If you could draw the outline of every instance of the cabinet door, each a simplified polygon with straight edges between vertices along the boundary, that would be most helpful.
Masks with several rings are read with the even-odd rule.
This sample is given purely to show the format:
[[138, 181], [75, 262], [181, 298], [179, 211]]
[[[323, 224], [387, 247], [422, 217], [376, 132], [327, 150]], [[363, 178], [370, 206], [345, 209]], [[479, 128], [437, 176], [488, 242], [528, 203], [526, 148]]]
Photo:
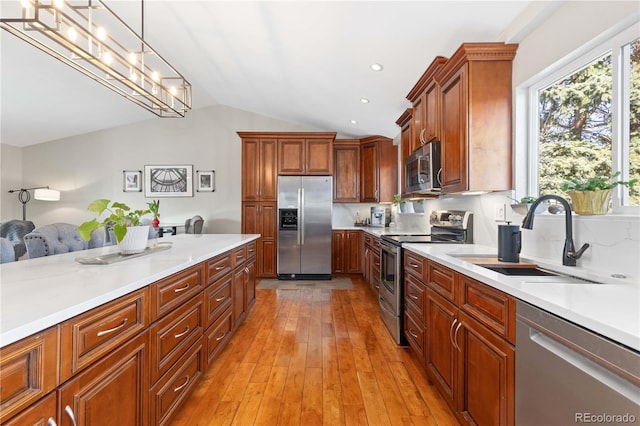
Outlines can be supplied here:
[[338, 146], [334, 148], [334, 186], [333, 201], [342, 203], [345, 202], [360, 202], [360, 195], [359, 191], [360, 183], [360, 149], [359, 145], [347, 145], [345, 146]]
[[345, 272], [345, 258], [344, 254], [345, 248], [345, 231], [338, 230], [332, 232], [332, 271], [335, 273], [341, 273]]
[[305, 173], [305, 141], [302, 139], [283, 139], [278, 141], [278, 175], [300, 175]]
[[244, 319], [246, 313], [245, 310], [245, 272], [244, 265], [241, 265], [234, 270], [233, 277], [232, 293], [233, 319], [234, 328], [236, 328]]
[[458, 309], [452, 304], [431, 290], [427, 288], [427, 315], [426, 328], [427, 336], [426, 363], [429, 376], [436, 385], [447, 402], [453, 409], [456, 389], [457, 359], [456, 349], [451, 340], [451, 336], [457, 323], [457, 315]]
[[24, 410], [7, 422], [1, 423], [6, 426], [36, 426], [53, 425], [57, 424], [57, 401], [56, 392], [51, 392], [50, 394], [33, 405]]
[[251, 201], [256, 201], [260, 199], [260, 178], [261, 172], [260, 163], [260, 143], [259, 139], [243, 139], [242, 144], [242, 200]]
[[361, 160], [362, 164], [361, 169], [362, 176], [361, 183], [361, 202], [378, 202], [379, 180], [378, 182], [379, 155], [377, 143], [370, 143], [361, 146]]
[[514, 425], [515, 350], [512, 346], [475, 320], [461, 312], [459, 318], [462, 326], [455, 336], [456, 343], [460, 348], [463, 355], [459, 357], [458, 366], [459, 370], [458, 384], [460, 391], [458, 395], [457, 410], [466, 423], [480, 425]]
[[61, 425], [68, 426], [76, 424], [88, 426], [98, 426], [107, 424], [120, 425], [148, 425], [148, 391], [149, 387], [147, 354], [148, 340], [148, 333], [144, 332], [126, 343], [59, 388], [58, 392], [59, 408], [61, 412]]
[[440, 94], [439, 87], [435, 81], [432, 81], [427, 88], [422, 96], [424, 107], [424, 125], [423, 138], [425, 142], [430, 142], [435, 140], [439, 140], [439, 125], [438, 102]]
[[[260, 139], [260, 163], [256, 173], [260, 173], [260, 185], [259, 192], [261, 201], [277, 201], [277, 139]], [[249, 171], [243, 168], [243, 175]]]
[[424, 143], [423, 141], [425, 128], [424, 129], [425, 109], [424, 97], [422, 94], [413, 104], [413, 138], [411, 139], [411, 143], [410, 152], [414, 151]]
[[468, 115], [467, 100], [467, 91], [466, 66], [464, 66], [442, 86], [441, 105], [442, 112], [441, 119], [442, 129], [441, 134], [442, 188], [443, 192], [459, 192], [467, 189], [467, 119]]
[[361, 254], [362, 238], [361, 240], [362, 232], [357, 230], [355, 231], [345, 231], [345, 247], [344, 254], [346, 263], [345, 264], [346, 273], [362, 273], [361, 260]]
[[257, 202], [242, 202], [242, 232], [245, 234], [261, 234], [261, 221], [259, 213], [261, 203]]
[[247, 263], [245, 269], [245, 292], [246, 296], [245, 311], [248, 312], [250, 307], [255, 303], [255, 297], [256, 275], [256, 263], [255, 259], [250, 259]]
[[401, 193], [406, 195], [406, 180], [404, 172], [407, 158], [412, 152], [413, 145], [412, 142], [413, 133], [412, 132], [412, 124], [411, 119], [401, 127], [401, 150], [402, 154], [401, 161], [402, 166], [401, 181]]
[[305, 141], [305, 174], [312, 175], [331, 175], [333, 171], [333, 148], [331, 139], [311, 139]]

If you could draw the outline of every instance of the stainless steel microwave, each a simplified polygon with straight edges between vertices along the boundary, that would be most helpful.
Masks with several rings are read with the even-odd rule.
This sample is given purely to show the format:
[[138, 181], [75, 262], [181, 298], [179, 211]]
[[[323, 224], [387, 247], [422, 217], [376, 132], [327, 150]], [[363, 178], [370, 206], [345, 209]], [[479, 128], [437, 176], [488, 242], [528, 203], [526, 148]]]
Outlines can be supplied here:
[[441, 168], [440, 155], [440, 142], [436, 141], [424, 145], [407, 158], [405, 164], [405, 185], [407, 193], [439, 193], [441, 188], [440, 179]]

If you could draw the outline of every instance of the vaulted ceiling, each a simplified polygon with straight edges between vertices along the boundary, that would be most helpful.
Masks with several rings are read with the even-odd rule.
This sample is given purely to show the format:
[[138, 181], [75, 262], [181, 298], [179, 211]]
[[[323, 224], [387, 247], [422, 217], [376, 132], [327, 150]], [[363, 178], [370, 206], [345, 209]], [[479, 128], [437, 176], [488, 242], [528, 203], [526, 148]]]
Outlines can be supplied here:
[[[144, 39], [182, 74], [193, 85], [193, 108], [200, 108], [220, 104], [328, 131], [337, 131], [342, 137], [357, 137], [378, 134], [394, 138], [400, 131], [394, 122], [409, 105], [406, 95], [436, 55], [449, 56], [464, 41], [504, 41], [505, 30], [531, 5], [532, 1], [315, 1], [311, 2], [147, 0], [144, 4]], [[0, 142], [18, 146], [26, 146], [139, 121], [159, 118], [4, 31], [0, 31], [0, 112]], [[105, 0], [106, 4], [137, 32], [141, 30], [141, 1]], [[0, 4], [0, 16], [17, 6], [18, 0], [3, 0]], [[385, 66], [382, 72], [371, 71], [370, 65], [376, 62]], [[366, 105], [361, 98], [370, 99]]]

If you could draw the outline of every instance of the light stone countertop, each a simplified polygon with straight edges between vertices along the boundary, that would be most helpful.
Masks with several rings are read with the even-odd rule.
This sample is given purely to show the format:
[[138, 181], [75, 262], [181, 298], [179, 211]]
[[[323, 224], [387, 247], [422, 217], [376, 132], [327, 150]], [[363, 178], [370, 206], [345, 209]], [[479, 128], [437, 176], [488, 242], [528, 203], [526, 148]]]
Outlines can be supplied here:
[[176, 236], [161, 238], [158, 242], [172, 242], [172, 248], [151, 254], [107, 265], [84, 265], [74, 261], [76, 257], [97, 256], [117, 252], [117, 246], [106, 247], [8, 263], [0, 265], [0, 348], [136, 290], [175, 273], [258, 238], [258, 234], [181, 234]]
[[521, 261], [536, 263], [543, 268], [574, 276], [604, 283], [600, 284], [574, 280], [562, 283], [562, 277], [556, 280], [552, 277], [523, 277], [507, 276], [473, 264], [456, 257], [462, 255], [497, 255], [496, 248], [472, 244], [404, 244], [403, 248], [423, 256], [513, 296], [631, 348], [640, 352], [640, 284], [626, 280], [582, 271], [578, 268], [552, 264], [547, 261], [530, 257], [521, 257]]

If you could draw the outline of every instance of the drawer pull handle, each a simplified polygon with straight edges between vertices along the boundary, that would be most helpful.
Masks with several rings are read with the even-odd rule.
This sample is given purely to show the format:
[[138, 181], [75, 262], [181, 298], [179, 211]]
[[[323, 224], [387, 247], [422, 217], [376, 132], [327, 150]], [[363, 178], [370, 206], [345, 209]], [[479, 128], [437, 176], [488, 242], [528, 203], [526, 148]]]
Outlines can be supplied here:
[[186, 379], [184, 384], [175, 388], [174, 387], [174, 392], [177, 392], [184, 388], [188, 384], [190, 380], [190, 376], [188, 375], [184, 378]]
[[190, 286], [190, 284], [188, 283], [183, 287], [174, 289], [175, 294], [176, 293], [179, 293], [184, 291], [188, 289]]
[[418, 268], [419, 266], [419, 265], [414, 263], [410, 263], [410, 266], [414, 268]]
[[215, 300], [216, 302], [220, 302], [226, 299], [226, 296], [223, 297], [219, 298], [216, 298]]
[[47, 422], [48, 425], [51, 426], [57, 426], [57, 424], [53, 418], [51, 417], [50, 416]]
[[222, 335], [216, 338], [216, 341], [220, 341], [221, 340], [225, 337], [226, 333], [227, 332], [223, 332]]
[[381, 287], [379, 285], [375, 285], [375, 288], [378, 289]]
[[224, 269], [224, 266], [219, 266], [215, 268], [216, 271], [220, 271], [220, 270]]
[[409, 292], [409, 297], [414, 300], [418, 300], [418, 297], [410, 293]]
[[73, 426], [77, 426], [77, 424], [73, 411], [69, 405], [66, 405], [64, 410], [65, 412], [71, 420], [73, 425]]
[[416, 339], [418, 338], [418, 335], [413, 332], [412, 329], [409, 329], [408, 331], [411, 336]]
[[250, 253], [254, 252], [254, 250], [255, 249], [251, 248], [248, 250]]
[[187, 325], [185, 329], [186, 330], [182, 332], [174, 335], [174, 339], [175, 337], [176, 339], [181, 337], [188, 333], [190, 331], [190, 327]]
[[113, 328], [107, 330], [99, 331], [97, 334], [98, 337], [100, 337], [114, 332], [122, 328], [127, 324], [128, 320], [128, 318], [124, 318], [121, 324]]

